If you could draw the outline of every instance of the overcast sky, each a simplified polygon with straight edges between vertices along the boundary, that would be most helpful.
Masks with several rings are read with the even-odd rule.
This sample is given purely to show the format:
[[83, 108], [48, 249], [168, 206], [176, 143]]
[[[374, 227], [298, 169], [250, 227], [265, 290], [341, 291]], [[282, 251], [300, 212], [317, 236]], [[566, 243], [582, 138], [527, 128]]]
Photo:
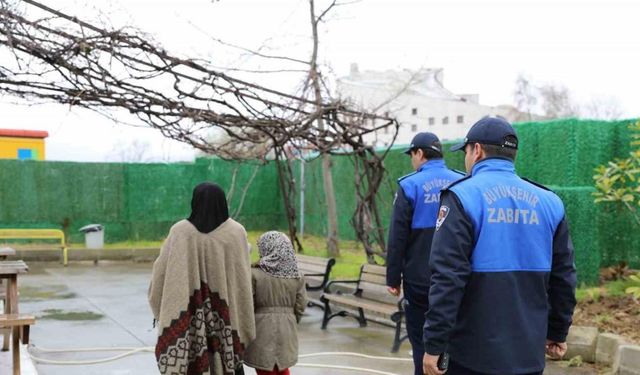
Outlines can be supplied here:
[[[626, 117], [640, 117], [640, 107], [637, 99], [640, 86], [640, 33], [637, 28], [640, 2], [607, 0], [511, 0], [507, 1], [459, 0], [363, 0], [352, 4], [336, 8], [323, 26], [320, 53], [328, 76], [335, 78], [348, 74], [350, 63], [359, 63], [360, 70], [413, 69], [421, 67], [441, 67], [445, 69], [444, 85], [455, 93], [479, 93], [481, 103], [491, 105], [512, 104], [515, 79], [520, 72], [539, 83], [561, 84], [568, 87], [576, 101], [585, 103], [595, 98], [619, 101]], [[125, 0], [42, 0], [48, 5], [85, 18], [117, 27], [134, 26], [146, 32], [158, 43], [180, 55], [207, 59], [213, 66], [253, 69], [273, 68], [274, 63], [250, 57], [236, 49], [223, 46], [211, 38], [250, 48], [306, 60], [310, 51], [308, 0]], [[49, 130], [47, 160], [116, 161], [131, 142], [148, 143], [148, 158], [158, 161], [189, 160], [194, 153], [187, 147], [162, 138], [156, 131], [119, 125], [90, 112], [53, 104], [31, 107], [15, 106], [11, 97], [0, 97], [0, 109], [3, 115], [2, 127]], [[284, 77], [231, 72], [233, 76], [255, 80], [290, 91], [301, 78], [299, 74], [289, 74]], [[316, 0], [319, 8], [329, 2]]]

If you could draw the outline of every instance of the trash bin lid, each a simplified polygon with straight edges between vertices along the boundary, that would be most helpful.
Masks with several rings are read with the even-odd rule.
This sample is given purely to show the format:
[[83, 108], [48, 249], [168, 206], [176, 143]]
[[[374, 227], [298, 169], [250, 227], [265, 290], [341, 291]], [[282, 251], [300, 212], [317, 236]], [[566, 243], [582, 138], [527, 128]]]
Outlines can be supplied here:
[[99, 224], [89, 224], [79, 229], [79, 231], [84, 232], [82, 233], [95, 232], [102, 231], [103, 229], [103, 225]]

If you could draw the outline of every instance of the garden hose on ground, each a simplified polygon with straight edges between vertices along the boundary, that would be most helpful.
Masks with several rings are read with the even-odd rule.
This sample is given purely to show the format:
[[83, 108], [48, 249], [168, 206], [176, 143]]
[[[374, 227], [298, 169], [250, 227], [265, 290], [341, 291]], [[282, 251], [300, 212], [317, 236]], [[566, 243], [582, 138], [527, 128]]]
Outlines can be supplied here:
[[[34, 362], [51, 365], [90, 365], [110, 362], [135, 354], [145, 352], [154, 352], [155, 348], [150, 346], [148, 347], [108, 347], [86, 348], [50, 349], [30, 345], [28, 349], [30, 357]], [[124, 353], [114, 356], [101, 359], [80, 361], [76, 360], [71, 361], [57, 360], [52, 360], [46, 359], [32, 355], [34, 350], [46, 353], [92, 352], [113, 352], [124, 351]], [[300, 359], [315, 357], [325, 357], [329, 356], [333, 357], [340, 356], [344, 356], [378, 360], [408, 362], [412, 362], [411, 358], [405, 358], [374, 356], [359, 353], [349, 352], [320, 352], [299, 355]], [[298, 363], [293, 367], [318, 368], [337, 369], [341, 370], [362, 372], [381, 375], [397, 375], [396, 373], [388, 372], [366, 368], [348, 366], [307, 363]]]

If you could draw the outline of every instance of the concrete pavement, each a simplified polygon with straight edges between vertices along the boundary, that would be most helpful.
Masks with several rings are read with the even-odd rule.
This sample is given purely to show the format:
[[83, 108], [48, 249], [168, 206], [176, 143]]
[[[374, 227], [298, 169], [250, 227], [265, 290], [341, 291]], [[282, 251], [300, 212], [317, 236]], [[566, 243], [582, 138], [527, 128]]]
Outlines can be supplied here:
[[[56, 263], [29, 262], [30, 273], [19, 277], [20, 299], [20, 312], [36, 315], [37, 321], [31, 332], [32, 354], [43, 359], [74, 362], [100, 359], [117, 355], [124, 352], [81, 352], [49, 353], [42, 349], [69, 349], [106, 347], [110, 348], [123, 347], [136, 348], [151, 347], [155, 344], [156, 333], [152, 325], [152, 315], [147, 303], [147, 291], [151, 270], [151, 263], [117, 262], [101, 261], [98, 265], [88, 262], [73, 262], [66, 268]], [[322, 314], [319, 308], [309, 308], [300, 325], [300, 355], [327, 352], [356, 352], [374, 356], [391, 357], [396, 360], [367, 359], [338, 355], [304, 358], [291, 370], [294, 375], [319, 375], [366, 374], [365, 370], [346, 370], [311, 367], [302, 367], [308, 364], [347, 366], [372, 369], [392, 374], [413, 374], [413, 368], [409, 355], [410, 345], [405, 341], [397, 355], [389, 353], [394, 331], [390, 328], [373, 323], [361, 329], [353, 318], [334, 318], [326, 331], [320, 329]], [[37, 372], [41, 375], [141, 375], [158, 373], [153, 352], [144, 352], [106, 363], [87, 365], [60, 365], [36, 363]], [[594, 372], [584, 370], [573, 372], [552, 366], [547, 373], [555, 375], [564, 374], [588, 374]], [[256, 374], [253, 370], [247, 368], [246, 374]]]

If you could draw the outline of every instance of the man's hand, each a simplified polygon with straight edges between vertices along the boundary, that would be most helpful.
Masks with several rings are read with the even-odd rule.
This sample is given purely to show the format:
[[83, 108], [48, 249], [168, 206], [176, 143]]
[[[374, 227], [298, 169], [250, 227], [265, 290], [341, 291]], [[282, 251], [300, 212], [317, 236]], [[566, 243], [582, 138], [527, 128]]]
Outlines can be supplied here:
[[400, 292], [400, 291], [399, 287], [394, 287], [388, 286], [387, 289], [389, 293], [395, 296], [399, 296]]
[[439, 356], [435, 355], [431, 355], [427, 353], [426, 352], [423, 358], [423, 371], [425, 375], [441, 375], [445, 373], [447, 371], [442, 371], [438, 369], [437, 364]]
[[547, 355], [553, 359], [559, 360], [565, 355], [567, 350], [567, 346], [566, 342], [558, 343], [560, 342], [555, 342], [550, 340], [546, 340], [546, 344], [545, 351]]

